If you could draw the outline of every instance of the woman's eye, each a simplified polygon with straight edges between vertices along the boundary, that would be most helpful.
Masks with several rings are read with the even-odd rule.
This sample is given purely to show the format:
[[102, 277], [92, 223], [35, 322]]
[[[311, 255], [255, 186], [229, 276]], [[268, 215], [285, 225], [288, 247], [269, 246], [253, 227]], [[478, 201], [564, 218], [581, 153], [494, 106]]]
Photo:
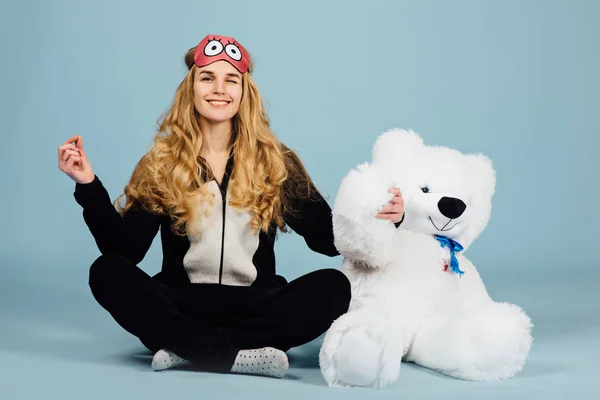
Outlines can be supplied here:
[[421, 187], [422, 192], [425, 193], [429, 193], [429, 189], [430, 190], [428, 186], [425, 186]]

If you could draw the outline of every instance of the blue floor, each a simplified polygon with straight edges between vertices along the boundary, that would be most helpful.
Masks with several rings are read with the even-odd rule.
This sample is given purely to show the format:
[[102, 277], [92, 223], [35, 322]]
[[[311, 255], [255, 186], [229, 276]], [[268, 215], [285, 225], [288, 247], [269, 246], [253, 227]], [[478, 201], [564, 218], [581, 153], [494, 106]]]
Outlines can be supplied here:
[[151, 355], [133, 338], [116, 326], [109, 315], [96, 305], [86, 286], [61, 285], [60, 272], [53, 284], [27, 273], [27, 268], [18, 272], [16, 265], [7, 269], [9, 280], [0, 282], [0, 366], [0, 399], [70, 398], [77, 399], [168, 399], [173, 398], [210, 399], [248, 398], [267, 399], [313, 398], [342, 399], [384, 398], [433, 399], [511, 399], [599, 399], [600, 395], [597, 382], [600, 377], [600, 322], [598, 285], [600, 274], [587, 272], [560, 276], [555, 272], [517, 276], [488, 273], [484, 274], [490, 293], [495, 299], [513, 302], [522, 306], [534, 320], [534, 344], [529, 361], [521, 374], [511, 380], [493, 383], [477, 383], [455, 380], [412, 364], [403, 364], [399, 380], [392, 386], [383, 390], [328, 388], [318, 369], [318, 352], [321, 338], [289, 352], [290, 372], [282, 379], [249, 376], [212, 374], [189, 370], [152, 372], [150, 368]]

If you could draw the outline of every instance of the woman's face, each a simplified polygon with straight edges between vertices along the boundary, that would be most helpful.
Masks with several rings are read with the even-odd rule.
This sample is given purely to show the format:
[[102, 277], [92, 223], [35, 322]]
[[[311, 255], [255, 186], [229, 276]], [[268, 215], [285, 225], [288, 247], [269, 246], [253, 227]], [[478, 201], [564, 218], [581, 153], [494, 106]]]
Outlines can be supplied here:
[[242, 76], [230, 63], [221, 60], [197, 69], [193, 87], [194, 93], [194, 105], [199, 114], [209, 123], [213, 124], [227, 121], [232, 119], [239, 109], [240, 103], [242, 96]]

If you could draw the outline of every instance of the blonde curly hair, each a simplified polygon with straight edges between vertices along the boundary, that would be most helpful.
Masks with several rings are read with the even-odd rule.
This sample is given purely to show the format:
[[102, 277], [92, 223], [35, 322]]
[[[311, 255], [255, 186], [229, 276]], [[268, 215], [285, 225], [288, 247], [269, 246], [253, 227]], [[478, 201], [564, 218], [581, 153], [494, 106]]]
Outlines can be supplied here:
[[[193, 220], [198, 217], [199, 210], [204, 208], [204, 217], [208, 215], [210, 207], [198, 207], [199, 204], [210, 204], [215, 196], [203, 186], [210, 177], [208, 164], [200, 153], [204, 141], [199, 121], [201, 115], [195, 110], [193, 86], [197, 68], [193, 59], [195, 47], [186, 52], [185, 59], [188, 72], [176, 91], [172, 106], [162, 118], [151, 148], [138, 162], [122, 195], [114, 201], [114, 205], [122, 216], [136, 202], [150, 212], [162, 215], [169, 215], [173, 220], [172, 229], [174, 233], [183, 236], [190, 232]], [[239, 209], [248, 210], [253, 214], [250, 223], [253, 232], [266, 231], [274, 224], [285, 232], [284, 215], [295, 213], [293, 202], [299, 198], [311, 198], [316, 191], [306, 170], [297, 155], [279, 141], [270, 128], [270, 121], [264, 109], [258, 89], [251, 76], [253, 65], [251, 59], [248, 71], [242, 75], [243, 92], [238, 113], [233, 118], [233, 130], [231, 145], [234, 156], [233, 177], [229, 189], [231, 194], [230, 205]]]

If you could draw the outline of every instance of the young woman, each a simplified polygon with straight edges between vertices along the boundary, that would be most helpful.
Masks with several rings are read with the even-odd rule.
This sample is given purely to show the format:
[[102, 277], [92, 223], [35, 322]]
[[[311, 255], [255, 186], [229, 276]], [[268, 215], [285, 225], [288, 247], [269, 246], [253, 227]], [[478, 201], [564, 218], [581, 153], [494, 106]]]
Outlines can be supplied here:
[[[207, 371], [247, 373], [281, 377], [288, 369], [287, 350], [313, 340], [326, 331], [334, 320], [347, 311], [351, 295], [349, 282], [340, 271], [333, 269], [317, 270], [290, 282], [275, 273], [274, 244], [277, 230], [286, 231], [288, 227], [303, 237], [310, 249], [328, 256], [338, 255], [333, 238], [331, 209], [315, 187], [297, 155], [281, 143], [272, 132], [256, 86], [251, 77], [252, 65], [248, 52], [233, 38], [210, 34], [184, 56], [189, 71], [176, 91], [173, 105], [162, 121], [151, 149], [138, 163], [122, 196], [113, 203], [86, 156], [81, 136], [72, 137], [58, 148], [59, 168], [76, 182], [74, 197], [83, 210], [83, 216], [102, 254], [91, 266], [89, 282], [94, 297], [124, 329], [136, 336], [154, 353], [152, 369], [161, 370], [190, 362]], [[160, 228], [163, 257], [162, 271], [152, 278], [136, 266], [144, 257]], [[398, 222], [403, 214], [402, 198], [396, 190], [397, 196], [376, 216]]]

